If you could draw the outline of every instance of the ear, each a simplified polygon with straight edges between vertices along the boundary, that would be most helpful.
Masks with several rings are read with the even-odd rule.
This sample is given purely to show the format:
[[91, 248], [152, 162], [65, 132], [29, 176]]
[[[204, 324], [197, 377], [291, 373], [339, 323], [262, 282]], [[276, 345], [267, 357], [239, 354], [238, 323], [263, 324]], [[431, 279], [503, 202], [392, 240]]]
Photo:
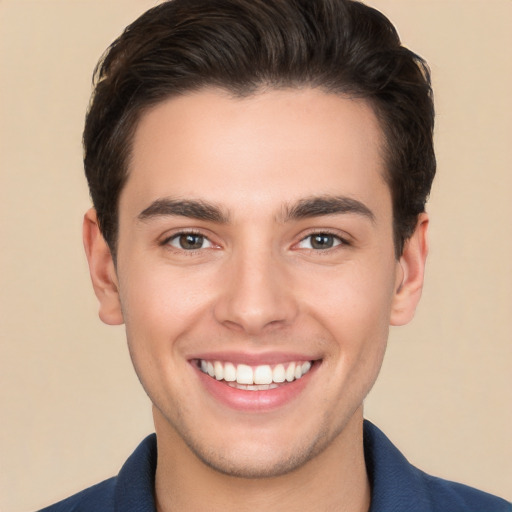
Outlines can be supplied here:
[[84, 214], [83, 229], [83, 241], [89, 267], [93, 287], [100, 304], [99, 311], [99, 317], [105, 323], [111, 325], [118, 325], [124, 323], [122, 314], [118, 288], [118, 281], [115, 267], [111, 252], [100, 230], [97, 219], [96, 211], [92, 208]]
[[391, 313], [390, 324], [396, 326], [407, 324], [413, 318], [416, 308], [421, 296], [423, 285], [425, 264], [428, 252], [428, 248], [427, 233], [429, 220], [427, 213], [423, 213], [419, 216], [415, 230], [411, 237], [406, 241], [402, 255], [398, 263], [399, 268], [397, 274], [397, 279], [395, 285], [395, 293]]

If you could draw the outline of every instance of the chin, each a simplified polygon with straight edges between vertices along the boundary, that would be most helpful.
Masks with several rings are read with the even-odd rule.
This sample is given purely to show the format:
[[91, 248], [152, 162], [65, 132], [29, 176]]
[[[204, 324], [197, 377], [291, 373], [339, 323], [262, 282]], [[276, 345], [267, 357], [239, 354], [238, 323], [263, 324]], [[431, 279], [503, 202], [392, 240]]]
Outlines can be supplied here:
[[[252, 439], [239, 440], [239, 442], [232, 442], [233, 436], [223, 432], [222, 442], [217, 443], [212, 438], [207, 442], [197, 442], [189, 437], [183, 439], [188, 447], [203, 464], [222, 474], [238, 478], [253, 479], [270, 478], [285, 475], [301, 468], [318, 455], [332, 442], [335, 435], [330, 436], [325, 429], [321, 429], [313, 436], [295, 431], [285, 437], [279, 436], [279, 439], [272, 439], [272, 435], [266, 435], [261, 432]], [[211, 449], [214, 445], [217, 449]]]
[[257, 479], [278, 477], [292, 472], [303, 466], [323, 450], [323, 447], [312, 446], [304, 448], [299, 451], [295, 450], [292, 454], [276, 454], [276, 452], [270, 453], [270, 450], [263, 450], [259, 449], [257, 453], [237, 453], [234, 451], [228, 454], [222, 454], [198, 450], [191, 446], [190, 448], [203, 463], [212, 469], [225, 475], [237, 478], [252, 479]]

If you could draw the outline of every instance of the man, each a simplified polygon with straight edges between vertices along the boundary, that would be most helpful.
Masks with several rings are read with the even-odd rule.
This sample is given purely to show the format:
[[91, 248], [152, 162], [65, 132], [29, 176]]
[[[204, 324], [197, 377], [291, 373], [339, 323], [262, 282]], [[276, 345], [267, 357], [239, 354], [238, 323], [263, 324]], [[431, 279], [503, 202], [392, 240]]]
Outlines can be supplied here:
[[467, 487], [431, 477], [412, 467], [376, 427], [363, 420], [362, 403], [379, 373], [390, 325], [405, 325], [412, 317], [421, 293], [427, 248], [425, 204], [436, 169], [432, 143], [433, 107], [428, 69], [422, 59], [401, 46], [394, 28], [384, 16], [361, 3], [339, 0], [175, 0], [153, 8], [131, 25], [109, 49], [97, 71], [97, 83], [84, 131], [85, 167], [94, 206], [84, 218], [84, 242], [102, 320], [108, 324], [125, 324], [131, 357], [140, 380], [152, 402], [156, 433], [140, 445], [117, 476], [45, 510], [213, 510], [425, 511], [512, 510], [507, 502]]

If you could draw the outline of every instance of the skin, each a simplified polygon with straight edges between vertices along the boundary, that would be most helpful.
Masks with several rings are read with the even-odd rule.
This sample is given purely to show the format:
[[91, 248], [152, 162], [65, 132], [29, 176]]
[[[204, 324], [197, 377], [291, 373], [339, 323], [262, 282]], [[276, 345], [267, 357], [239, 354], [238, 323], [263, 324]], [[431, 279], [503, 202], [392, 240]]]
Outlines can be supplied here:
[[[427, 249], [427, 215], [423, 214], [399, 261], [394, 256], [391, 195], [384, 179], [383, 136], [374, 112], [367, 103], [310, 89], [266, 91], [240, 100], [220, 90], [204, 90], [162, 102], [143, 116], [135, 133], [128, 180], [120, 196], [118, 254], [115, 266], [99, 230], [94, 210], [87, 212], [84, 222], [84, 241], [102, 320], [109, 324], [125, 323], [130, 352], [137, 373], [152, 402], [158, 442], [156, 497], [159, 510], [200, 510], [207, 502], [209, 510], [369, 510], [370, 491], [364, 463], [362, 436], [362, 402], [376, 380], [384, 355], [389, 326], [409, 322], [420, 297]], [[220, 403], [203, 387], [191, 359], [214, 350], [258, 357], [270, 353], [293, 353], [318, 362], [300, 395], [280, 407], [259, 412], [238, 410]], [[292, 214], [305, 200], [346, 197], [370, 211], [308, 211], [304, 218]], [[213, 205], [221, 218], [194, 218], [154, 206], [170, 199]], [[178, 234], [191, 231], [203, 237], [195, 251], [182, 248]], [[331, 248], [313, 248], [311, 234], [325, 233]]]

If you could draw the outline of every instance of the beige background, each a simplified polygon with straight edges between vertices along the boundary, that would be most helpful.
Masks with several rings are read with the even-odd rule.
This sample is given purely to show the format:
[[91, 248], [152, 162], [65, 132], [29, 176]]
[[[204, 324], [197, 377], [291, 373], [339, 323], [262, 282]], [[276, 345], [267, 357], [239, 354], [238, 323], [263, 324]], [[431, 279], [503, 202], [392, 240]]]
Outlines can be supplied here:
[[[116, 473], [124, 460], [143, 436], [152, 430], [149, 404], [131, 368], [122, 328], [105, 327], [99, 322], [81, 245], [81, 218], [89, 203], [81, 166], [81, 132], [93, 66], [105, 47], [131, 19], [156, 2], [147, 0], [0, 0], [0, 407], [0, 511], [31, 511]], [[512, 303], [512, 65], [512, 0], [374, 0], [372, 4], [387, 13], [397, 26], [404, 42], [429, 60], [433, 71], [438, 113], [437, 140], [439, 172], [429, 209], [432, 219], [431, 252], [423, 301], [412, 325], [392, 331], [388, 353], [379, 382], [367, 401], [366, 415], [381, 427], [414, 463], [431, 473], [470, 484], [512, 499], [512, 342], [511, 329]]]

